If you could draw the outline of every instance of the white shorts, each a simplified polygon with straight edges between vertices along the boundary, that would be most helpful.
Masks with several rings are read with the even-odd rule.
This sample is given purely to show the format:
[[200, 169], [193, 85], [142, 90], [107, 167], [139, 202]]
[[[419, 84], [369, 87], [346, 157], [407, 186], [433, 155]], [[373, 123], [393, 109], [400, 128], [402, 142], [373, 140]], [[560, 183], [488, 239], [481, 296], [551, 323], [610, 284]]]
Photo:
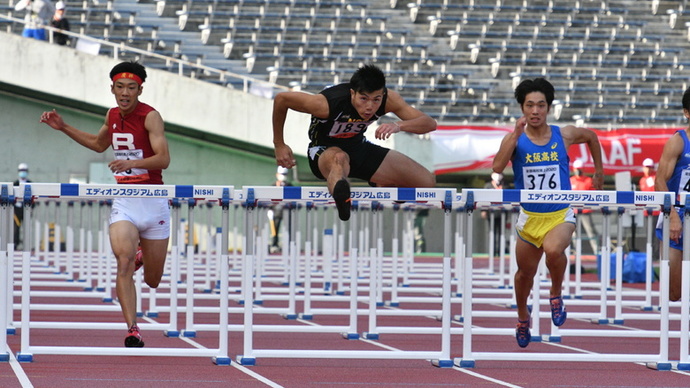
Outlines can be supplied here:
[[159, 240], [169, 238], [170, 234], [170, 209], [168, 199], [164, 198], [116, 198], [113, 203], [112, 210], [110, 216], [110, 224], [120, 221], [128, 221], [135, 225], [139, 232], [141, 238], [155, 240]]

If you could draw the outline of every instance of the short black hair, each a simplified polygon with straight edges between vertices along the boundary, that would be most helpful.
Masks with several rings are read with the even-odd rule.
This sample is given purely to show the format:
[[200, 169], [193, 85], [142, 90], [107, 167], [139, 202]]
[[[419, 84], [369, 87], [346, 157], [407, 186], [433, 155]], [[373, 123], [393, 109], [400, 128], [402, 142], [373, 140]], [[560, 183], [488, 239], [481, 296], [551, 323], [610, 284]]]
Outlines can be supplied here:
[[544, 78], [537, 78], [533, 80], [523, 80], [515, 90], [514, 96], [521, 107], [525, 101], [526, 95], [533, 92], [540, 92], [544, 94], [546, 98], [548, 106], [551, 106], [555, 95], [555, 91], [552, 84]]
[[356, 92], [360, 93], [364, 92], [367, 93], [377, 91], [385, 88], [385, 75], [379, 68], [372, 64], [368, 64], [359, 68], [353, 75], [350, 80], [350, 88]]
[[147, 76], [147, 74], [144, 66], [139, 63], [135, 61], [128, 62], [122, 62], [113, 67], [110, 73], [110, 80], [116, 75], [121, 73], [126, 72], [132, 73], [136, 75], [144, 82]]

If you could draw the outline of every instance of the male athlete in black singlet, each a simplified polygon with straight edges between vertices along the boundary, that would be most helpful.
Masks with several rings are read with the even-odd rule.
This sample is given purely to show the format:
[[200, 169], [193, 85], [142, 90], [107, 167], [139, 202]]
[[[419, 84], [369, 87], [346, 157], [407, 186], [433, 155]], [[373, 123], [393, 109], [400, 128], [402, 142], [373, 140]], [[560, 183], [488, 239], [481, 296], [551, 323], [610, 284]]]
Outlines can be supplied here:
[[347, 177], [353, 177], [368, 181], [373, 185], [381, 187], [435, 187], [435, 176], [420, 164], [399, 152], [370, 143], [364, 136], [366, 129], [383, 115], [392, 112], [401, 120], [379, 125], [375, 132], [375, 138], [385, 140], [395, 133], [402, 131], [418, 134], [428, 133], [436, 129], [436, 121], [404, 101], [400, 94], [385, 87], [385, 76], [381, 70], [372, 65], [365, 65], [356, 71], [349, 82], [330, 87], [315, 95], [302, 92], [284, 92], [276, 95], [273, 108], [273, 138], [277, 164], [290, 169], [296, 164], [291, 148], [284, 141], [284, 124], [289, 109], [312, 115], [309, 131], [310, 143], [308, 153], [310, 168], [316, 177], [327, 181], [328, 188], [336, 203], [340, 219], [348, 220], [350, 216], [350, 187]]

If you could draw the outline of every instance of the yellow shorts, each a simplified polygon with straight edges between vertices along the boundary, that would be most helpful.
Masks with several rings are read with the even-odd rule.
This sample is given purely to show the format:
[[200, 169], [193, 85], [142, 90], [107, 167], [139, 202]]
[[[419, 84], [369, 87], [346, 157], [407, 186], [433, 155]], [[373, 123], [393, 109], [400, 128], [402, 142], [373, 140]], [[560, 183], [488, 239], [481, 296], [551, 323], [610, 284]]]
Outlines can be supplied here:
[[523, 240], [533, 245], [538, 248], [542, 247], [545, 235], [556, 226], [565, 222], [575, 223], [576, 222], [573, 210], [569, 207], [555, 212], [543, 213], [529, 212], [521, 208], [516, 227], [517, 234]]

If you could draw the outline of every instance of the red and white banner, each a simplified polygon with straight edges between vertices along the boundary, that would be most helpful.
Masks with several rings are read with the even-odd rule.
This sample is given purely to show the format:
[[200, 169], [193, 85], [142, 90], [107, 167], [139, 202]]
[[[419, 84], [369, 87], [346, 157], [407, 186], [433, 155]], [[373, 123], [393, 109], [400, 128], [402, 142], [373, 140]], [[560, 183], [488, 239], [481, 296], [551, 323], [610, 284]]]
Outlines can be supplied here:
[[[493, 159], [504, 136], [514, 129], [510, 127], [454, 126], [438, 126], [437, 130], [430, 134], [434, 147], [434, 169], [436, 174], [491, 168]], [[633, 177], [642, 175], [642, 163], [644, 159], [651, 158], [658, 164], [665, 143], [679, 128], [622, 128], [609, 131], [596, 130], [602, 149], [603, 162], [605, 174], [612, 175], [618, 172], [629, 171]], [[584, 163], [584, 171], [589, 174], [594, 172], [593, 163], [586, 144], [579, 144], [570, 147], [568, 152], [571, 164], [575, 159], [581, 159]]]

